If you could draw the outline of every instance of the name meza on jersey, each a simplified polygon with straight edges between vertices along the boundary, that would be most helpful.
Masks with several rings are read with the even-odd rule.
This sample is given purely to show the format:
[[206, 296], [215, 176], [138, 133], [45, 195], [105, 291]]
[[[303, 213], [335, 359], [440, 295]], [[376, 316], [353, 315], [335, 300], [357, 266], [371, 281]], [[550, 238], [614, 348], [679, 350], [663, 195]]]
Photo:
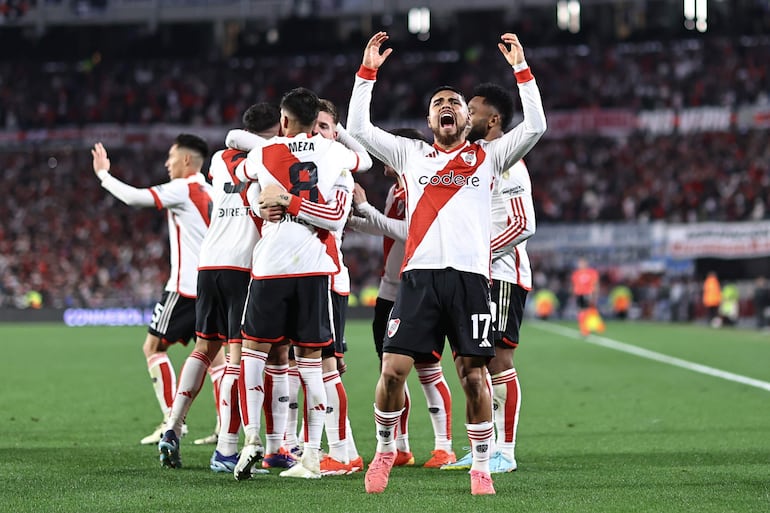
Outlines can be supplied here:
[[293, 153], [303, 151], [314, 151], [315, 149], [313, 141], [291, 141], [286, 143], [288, 150]]

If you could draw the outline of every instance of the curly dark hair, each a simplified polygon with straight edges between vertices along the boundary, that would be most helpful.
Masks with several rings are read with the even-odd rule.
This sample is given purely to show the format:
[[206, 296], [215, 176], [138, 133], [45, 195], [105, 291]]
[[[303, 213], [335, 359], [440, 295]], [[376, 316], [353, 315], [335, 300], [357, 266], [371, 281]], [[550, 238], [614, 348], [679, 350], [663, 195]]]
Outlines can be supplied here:
[[513, 117], [514, 101], [513, 96], [509, 90], [497, 84], [491, 83], [483, 83], [476, 86], [473, 91], [472, 97], [483, 97], [485, 104], [493, 106], [498, 112], [501, 118], [501, 126], [504, 131], [507, 128]]

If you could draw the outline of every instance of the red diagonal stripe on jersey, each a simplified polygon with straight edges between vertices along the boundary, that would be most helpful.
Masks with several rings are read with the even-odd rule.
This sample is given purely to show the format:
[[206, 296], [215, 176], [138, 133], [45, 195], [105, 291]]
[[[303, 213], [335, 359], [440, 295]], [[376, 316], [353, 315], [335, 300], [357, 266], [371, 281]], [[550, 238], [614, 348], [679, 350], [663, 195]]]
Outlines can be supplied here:
[[274, 144], [262, 148], [262, 162], [264, 166], [270, 173], [287, 191], [291, 191], [293, 186], [291, 182], [289, 169], [293, 164], [301, 162], [289, 150], [284, 144]]
[[[462, 187], [453, 183], [449, 185], [440, 184], [436, 185], [428, 184], [424, 189], [423, 193], [411, 215], [405, 251], [404, 266], [408, 263], [429, 229], [437, 217], [439, 212]], [[454, 173], [455, 176], [461, 175], [468, 179], [474, 175], [485, 158], [485, 151], [477, 145], [468, 145], [451, 160], [444, 168], [437, 172], [435, 176], [440, 177]], [[467, 164], [460, 155], [469, 151], [475, 151], [476, 161], [472, 166]]]
[[188, 183], [189, 197], [201, 215], [206, 225], [209, 226], [210, 222], [212, 207], [213, 207], [211, 198], [202, 185], [195, 183]]
[[[262, 149], [262, 157], [263, 165], [270, 173], [287, 191], [291, 191], [293, 187], [289, 170], [292, 165], [300, 162], [289, 150], [285, 145], [279, 144], [273, 144]], [[320, 240], [325, 244], [327, 253], [334, 261], [338, 269], [340, 268], [339, 263], [336, 244], [334, 238], [328, 231], [315, 227], [316, 233]], [[318, 204], [311, 203], [308, 205], [309, 200], [304, 200], [301, 209], [312, 215], [326, 214], [331, 211], [328, 209], [314, 209], [315, 205], [324, 206], [326, 201], [320, 191], [318, 191]]]

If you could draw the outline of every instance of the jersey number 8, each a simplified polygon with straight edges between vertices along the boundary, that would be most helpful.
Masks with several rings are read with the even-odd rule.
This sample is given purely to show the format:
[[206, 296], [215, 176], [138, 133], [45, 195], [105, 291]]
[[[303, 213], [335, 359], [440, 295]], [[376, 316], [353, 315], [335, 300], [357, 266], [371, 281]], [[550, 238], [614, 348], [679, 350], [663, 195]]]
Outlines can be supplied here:
[[289, 169], [289, 176], [292, 187], [290, 193], [300, 197], [317, 203], [319, 196], [317, 186], [317, 167], [315, 163], [311, 162], [298, 162], [291, 165]]

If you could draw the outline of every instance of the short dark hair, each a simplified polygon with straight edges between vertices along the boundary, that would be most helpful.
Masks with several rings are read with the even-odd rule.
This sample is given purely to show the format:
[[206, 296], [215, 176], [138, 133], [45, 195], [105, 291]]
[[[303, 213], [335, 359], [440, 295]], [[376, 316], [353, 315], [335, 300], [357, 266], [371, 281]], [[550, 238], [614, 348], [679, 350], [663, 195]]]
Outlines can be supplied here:
[[204, 161], [209, 155], [208, 144], [200, 137], [192, 134], [182, 133], [177, 136], [174, 143], [177, 147], [186, 149], [198, 153]]
[[303, 87], [298, 87], [287, 92], [283, 97], [280, 104], [280, 108], [289, 112], [296, 117], [297, 121], [304, 126], [314, 126], [320, 107], [320, 101], [317, 95], [312, 91]]
[[280, 110], [277, 105], [269, 102], [261, 102], [250, 106], [244, 113], [242, 117], [242, 122], [245, 129], [252, 133], [259, 133], [275, 126], [280, 120]]
[[432, 91], [428, 97], [429, 104], [432, 98], [438, 93], [446, 90], [451, 91], [457, 94], [465, 101], [465, 96], [460, 90], [453, 86], [449, 85], [442, 85], [437, 87]]
[[389, 131], [391, 134], [416, 140], [420, 140], [425, 142], [430, 143], [430, 142], [423, 133], [419, 130], [415, 128], [409, 127], [399, 127], [401, 128], [396, 128]]
[[326, 112], [332, 116], [335, 126], [339, 121], [339, 114], [337, 109], [333, 102], [329, 100], [325, 99], [319, 99], [319, 111]]
[[484, 103], [492, 106], [499, 112], [501, 119], [501, 126], [504, 131], [511, 121], [513, 116], [514, 102], [513, 96], [509, 90], [497, 84], [491, 83], [483, 83], [476, 86], [473, 91], [473, 97], [484, 97]]

